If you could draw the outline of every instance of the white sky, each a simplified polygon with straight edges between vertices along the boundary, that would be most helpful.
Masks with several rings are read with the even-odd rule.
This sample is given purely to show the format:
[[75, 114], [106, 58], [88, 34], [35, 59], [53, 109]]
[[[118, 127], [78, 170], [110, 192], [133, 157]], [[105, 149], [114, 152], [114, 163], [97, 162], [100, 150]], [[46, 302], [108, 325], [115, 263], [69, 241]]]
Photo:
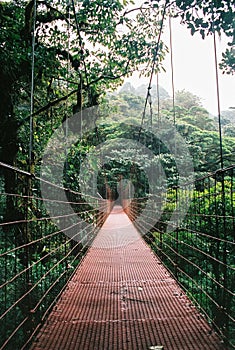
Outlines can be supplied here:
[[[214, 52], [213, 39], [212, 35], [203, 39], [197, 32], [192, 37], [188, 28], [180, 24], [178, 20], [172, 20], [173, 49], [174, 71], [174, 75], [175, 91], [184, 89], [200, 97], [203, 105], [209, 112], [216, 115], [218, 111], [217, 107]], [[225, 110], [235, 105], [235, 76], [224, 74], [224, 76], [220, 70], [219, 75], [220, 98], [221, 110]], [[171, 82], [170, 53], [168, 54], [164, 65], [166, 69], [166, 73], [159, 74], [159, 84], [167, 90], [170, 95], [172, 91]], [[217, 43], [217, 48], [218, 62], [221, 62], [221, 54], [225, 49], [226, 45], [225, 41], [218, 38]], [[143, 83], [148, 83], [150, 79], [139, 80], [137, 73], [133, 77], [126, 80], [137, 86]], [[169, 48], [169, 29], [166, 24], [165, 32], [163, 38]]]

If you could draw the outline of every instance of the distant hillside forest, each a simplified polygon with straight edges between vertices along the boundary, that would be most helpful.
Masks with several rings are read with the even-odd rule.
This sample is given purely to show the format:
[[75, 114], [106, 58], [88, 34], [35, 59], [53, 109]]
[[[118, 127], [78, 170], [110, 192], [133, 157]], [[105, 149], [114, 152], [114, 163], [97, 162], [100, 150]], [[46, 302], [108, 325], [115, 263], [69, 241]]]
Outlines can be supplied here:
[[[198, 175], [202, 175], [208, 172], [214, 171], [220, 168], [220, 143], [218, 117], [210, 114], [203, 106], [199, 97], [189, 92], [184, 90], [176, 92], [175, 96], [174, 107], [172, 99], [164, 88], [153, 86], [151, 89], [152, 109], [154, 129], [158, 127], [158, 123], [162, 121], [167, 120], [173, 123], [175, 119], [175, 126], [186, 142], [190, 153], [193, 159], [195, 171]], [[131, 83], [127, 82], [122, 86], [118, 92], [107, 95], [105, 101], [108, 105], [110, 110], [114, 116], [113, 118], [119, 121], [134, 123], [138, 121], [142, 118], [147, 91], [147, 85], [142, 85], [135, 88]], [[235, 163], [235, 110], [231, 109], [230, 110], [222, 111], [221, 116], [224, 166], [228, 166]]]
[[[117, 1], [84, 1], [79, 8], [69, 7], [67, 0], [47, 2], [43, 2], [37, 7], [33, 1], [0, 1], [0, 21], [1, 25], [0, 40], [0, 98], [1, 102], [0, 113], [0, 158], [2, 162], [31, 172], [39, 172], [45, 148], [55, 130], [75, 113], [92, 106], [99, 104], [103, 110], [107, 123], [111, 112], [112, 120], [139, 122], [142, 115], [145, 102], [146, 86], [135, 88], [129, 84], [125, 84], [118, 93], [106, 93], [116, 89], [129, 76], [135, 71], [141, 72], [142, 76], [148, 77], [164, 69], [164, 60], [170, 49], [160, 36], [165, 29], [159, 15], [171, 16], [173, 10], [176, 17], [181, 18], [192, 35], [197, 32], [204, 38], [214, 32], [224, 33], [228, 39], [228, 46], [219, 65], [223, 73], [234, 74], [234, 58], [231, 40], [234, 32], [233, 19], [233, 8], [230, 1], [225, 1], [222, 8], [219, 1], [203, 2], [188, 5], [187, 1], [172, 3], [165, 13], [163, 5], [158, 1], [147, 1], [132, 10], [133, 0]], [[176, 127], [186, 141], [194, 161], [195, 171], [202, 173], [215, 170], [220, 167], [218, 122], [202, 106], [199, 98], [186, 91], [177, 92], [175, 98], [175, 108], [172, 107], [172, 101], [167, 92], [162, 88], [157, 89], [153, 86], [151, 90], [153, 115], [153, 126], [157, 127], [160, 121], [175, 119]], [[101, 129], [76, 146], [78, 151], [71, 150], [69, 157], [71, 165], [67, 170], [71, 172], [71, 184], [74, 179], [72, 175], [76, 161], [72, 152], [85, 156], [97, 141], [97, 136], [102, 142], [107, 138], [114, 138], [118, 135], [133, 136], [133, 130], [123, 130], [108, 126]], [[222, 112], [224, 166], [234, 163], [235, 134], [234, 125], [234, 110]], [[0, 172], [6, 193], [15, 193], [18, 187], [16, 178], [3, 168]], [[164, 155], [162, 159], [170, 173], [172, 162], [166, 150], [161, 150]], [[201, 9], [205, 15], [205, 19], [194, 17], [191, 6]], [[159, 146], [157, 142], [149, 148], [156, 150]], [[155, 69], [152, 61], [155, 56], [156, 61]], [[215, 30], [214, 13], [217, 15]], [[158, 37], [159, 41], [156, 53], [156, 41]], [[120, 31], [120, 24], [126, 30]]]

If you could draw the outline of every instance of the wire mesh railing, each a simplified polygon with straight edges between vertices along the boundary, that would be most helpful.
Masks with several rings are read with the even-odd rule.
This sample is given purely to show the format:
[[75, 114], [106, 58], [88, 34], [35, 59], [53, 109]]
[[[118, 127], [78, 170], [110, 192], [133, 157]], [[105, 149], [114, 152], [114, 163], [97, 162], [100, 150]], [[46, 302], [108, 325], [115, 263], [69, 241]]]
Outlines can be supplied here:
[[[187, 294], [221, 335], [231, 348], [235, 348], [235, 214], [235, 165], [198, 179], [193, 184], [189, 183], [179, 187], [170, 188], [167, 193], [161, 216], [154, 226], [144, 237], [165, 265], [176, 278]], [[146, 230], [155, 211], [157, 216], [161, 202], [155, 201], [155, 205], [142, 215], [145, 209], [147, 196], [145, 200], [136, 198], [129, 202], [127, 213], [137, 226], [141, 233]], [[171, 215], [175, 213], [173, 221]], [[190, 208], [184, 212], [185, 208]]]
[[[0, 336], [0, 349], [25, 349], [66, 285], [67, 281], [72, 275], [75, 268], [79, 263], [111, 209], [111, 202], [98, 198], [89, 198], [89, 202], [93, 202], [94, 206], [89, 205], [81, 194], [56, 185], [19, 169], [0, 163], [0, 184], [1, 188], [0, 201], [0, 301], [0, 317], [1, 321]], [[15, 191], [11, 193], [5, 193], [5, 177], [10, 175], [15, 184]], [[40, 190], [42, 183], [46, 183], [48, 196], [42, 196]], [[47, 215], [48, 202], [54, 210], [55, 216]], [[64, 197], [65, 192], [67, 200], [62, 201], [60, 197]], [[62, 212], [58, 215], [60, 208], [64, 208]]]

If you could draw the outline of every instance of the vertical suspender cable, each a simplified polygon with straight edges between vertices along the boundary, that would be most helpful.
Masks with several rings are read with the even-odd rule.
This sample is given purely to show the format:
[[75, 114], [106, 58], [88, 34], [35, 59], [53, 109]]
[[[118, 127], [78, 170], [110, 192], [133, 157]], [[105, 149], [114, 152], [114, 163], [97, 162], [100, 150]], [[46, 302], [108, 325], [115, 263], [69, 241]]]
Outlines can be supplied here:
[[[141, 133], [143, 128], [144, 122], [145, 119], [147, 106], [150, 101], [150, 114], [152, 114], [152, 107], [151, 103], [152, 103], [151, 97], [151, 93], [150, 93], [152, 86], [152, 82], [158, 57], [160, 46], [160, 42], [163, 30], [163, 27], [166, 13], [167, 7], [169, 0], [165, 0], [161, 19], [159, 32], [158, 34], [157, 41], [152, 60], [152, 64], [149, 82], [147, 90], [147, 94], [145, 100], [144, 109], [142, 114], [141, 123], [138, 134], [138, 142], [140, 142]], [[134, 166], [132, 166], [131, 169], [131, 173], [133, 172]], [[136, 156], [137, 154], [137, 147], [135, 150]], [[151, 119], [152, 121], [152, 117], [151, 115]]]
[[157, 71], [157, 112], [158, 124], [160, 124], [160, 96], [159, 81], [159, 75]]
[[37, 5], [36, 0], [34, 0], [33, 17], [32, 39], [32, 58], [31, 65], [32, 63], [31, 72], [31, 84], [30, 103], [30, 131], [29, 150], [29, 171], [31, 171], [32, 164], [33, 162], [33, 135], [34, 131], [33, 122], [34, 102], [34, 81], [35, 61], [35, 42], [36, 22], [36, 16], [37, 8], [36, 10]]
[[222, 135], [221, 116], [220, 97], [219, 81], [218, 64], [217, 53], [216, 34], [214, 30], [213, 36], [214, 52], [215, 64], [216, 82], [216, 87], [217, 101], [218, 117], [219, 129], [220, 147], [220, 159], [221, 169], [225, 168], [224, 167], [223, 158], [223, 154]]
[[83, 102], [83, 98], [82, 94], [83, 86], [82, 74], [80, 74], [80, 102], [81, 100], [80, 111], [81, 125], [80, 136], [82, 141], [83, 131], [83, 105], [82, 107]]
[[[159, 75], [157, 71], [157, 120], [158, 130], [160, 131], [161, 124], [160, 107], [160, 97], [159, 80]], [[158, 141], [158, 157], [159, 171], [160, 174], [161, 165], [160, 163], [161, 157], [161, 144], [159, 139]]]
[[[66, 87], [67, 93], [67, 97], [69, 94], [69, 70], [70, 50], [70, 0], [67, 0], [67, 8], [68, 16], [67, 35], [67, 69], [66, 74], [67, 82]], [[66, 178], [67, 180], [68, 164], [68, 151], [67, 147], [68, 141], [68, 116], [69, 110], [68, 97], [66, 100], [66, 107], [65, 126], [65, 158], [66, 156], [65, 164]]]
[[174, 126], [176, 121], [175, 104], [175, 91], [174, 76], [174, 72], [173, 55], [173, 42], [172, 27], [171, 14], [169, 17], [169, 23], [170, 41], [170, 52], [171, 70], [171, 76], [172, 92], [172, 96], [173, 114], [173, 118]]
[[[223, 231], [222, 229], [224, 242], [223, 249], [223, 267], [222, 271], [223, 277], [223, 285], [222, 296], [223, 310], [226, 310], [228, 306], [228, 299], [226, 291], [227, 289], [227, 280], [228, 276], [227, 265], [227, 231], [226, 222], [225, 218], [226, 218], [225, 195], [225, 188], [224, 173], [222, 173], [221, 181], [222, 189], [222, 204], [223, 226]], [[220, 161], [221, 169], [225, 168], [224, 167], [223, 154], [222, 133], [221, 116], [220, 97], [219, 80], [218, 63], [217, 54], [216, 33], [214, 29], [213, 36], [214, 55], [215, 63], [216, 86], [218, 117], [219, 130], [220, 150]], [[224, 321], [224, 329], [228, 329], [229, 320], [226, 314], [223, 315]]]
[[[67, 67], [66, 76], [67, 80], [66, 84], [67, 96], [69, 95], [69, 74], [70, 54], [70, 19], [71, 21], [70, 14], [70, 0], [67, 0], [67, 11], [68, 15], [67, 30]], [[68, 185], [68, 181], [67, 183], [68, 177], [68, 169], [69, 171], [68, 162], [68, 120], [69, 108], [68, 97], [66, 100], [66, 104], [65, 129], [65, 172], [66, 188]], [[64, 251], [64, 255], [67, 256], [67, 240], [65, 237]], [[66, 258], [65, 263], [66, 269], [68, 269], [68, 262]]]
[[[89, 83], [87, 69], [85, 59], [83, 48], [83, 43], [78, 21], [76, 13], [76, 10], [74, 0], [71, 0], [71, 3], [75, 20], [76, 26], [79, 42], [79, 44], [81, 52], [81, 58], [83, 65], [85, 76], [85, 81], [88, 89]], [[83, 130], [82, 125], [83, 120], [82, 103], [82, 94], [83, 84], [82, 75], [80, 72], [80, 82], [79, 87], [80, 85], [81, 103], [80, 115], [81, 121], [81, 139], [82, 137]]]
[[83, 49], [83, 45], [81, 33], [79, 27], [78, 18], [77, 20], [76, 10], [74, 2], [74, 0], [71, 0], [72, 4], [73, 11], [76, 25], [77, 32], [78, 34], [79, 44], [81, 51], [81, 57], [83, 64], [84, 68], [85, 78], [87, 87], [87, 89], [89, 85], [88, 76], [86, 64]]
[[165, 19], [166, 11], [169, 0], [166, 0], [164, 6], [162, 16], [161, 23], [157, 40], [157, 42], [153, 57], [152, 62], [152, 67], [147, 91], [147, 95], [145, 101], [144, 110], [142, 115], [141, 124], [138, 135], [138, 143], [140, 140], [141, 132], [143, 128], [144, 119], [145, 119], [146, 110], [149, 99], [150, 91], [152, 86], [152, 82], [156, 64], [157, 64], [157, 60], [159, 51], [161, 37], [163, 29], [164, 19]]
[[173, 51], [173, 39], [172, 28], [172, 24], [171, 15], [169, 15], [169, 25], [170, 43], [170, 53], [171, 71], [171, 75], [172, 93], [172, 99], [173, 115], [174, 133], [173, 137], [174, 143], [175, 154], [177, 153], [176, 150], [177, 148], [176, 143], [177, 145], [176, 138], [176, 127], [175, 129], [176, 120], [175, 101], [175, 87], [174, 74], [174, 70]]
[[[34, 122], [33, 118], [34, 106], [34, 84], [35, 62], [35, 46], [36, 26], [37, 2], [34, 0], [33, 5], [33, 16], [32, 33], [31, 70], [31, 81], [30, 104], [29, 137], [29, 172], [32, 173], [34, 172], [33, 166], [34, 160], [33, 153], [34, 143], [33, 145], [34, 133]], [[23, 228], [23, 235], [25, 243], [27, 244], [31, 241], [30, 230], [30, 225], [28, 221], [31, 209], [32, 204], [30, 198], [32, 194], [32, 179], [29, 177], [27, 177], [27, 182], [25, 186], [26, 195], [25, 204], [25, 217], [26, 223]], [[32, 272], [28, 269], [31, 264], [31, 254], [30, 249], [26, 246], [24, 250], [25, 262], [25, 266], [27, 269], [25, 276], [25, 281], [26, 289], [29, 290], [31, 285]], [[26, 316], [28, 320], [25, 326], [25, 330], [27, 333], [30, 328], [33, 321], [30, 314], [31, 304], [32, 302], [30, 293], [27, 297], [24, 301], [24, 307]]]
[[[169, 16], [169, 24], [170, 44], [170, 52], [171, 70], [171, 74], [172, 94], [172, 99], [173, 113], [174, 133], [173, 138], [174, 136], [174, 142], [175, 154], [177, 154], [176, 149], [177, 148], [176, 143], [177, 145], [176, 138], [176, 131], [175, 126], [176, 122], [175, 103], [175, 92], [174, 71], [173, 50], [173, 41], [172, 24], [171, 13]], [[174, 271], [176, 278], [178, 278], [178, 253], [179, 233], [179, 222], [177, 218], [177, 225], [175, 231], [175, 246], [174, 248], [176, 253]], [[175, 194], [176, 210], [178, 210], [179, 200], [179, 192], [177, 184], [175, 184]]]

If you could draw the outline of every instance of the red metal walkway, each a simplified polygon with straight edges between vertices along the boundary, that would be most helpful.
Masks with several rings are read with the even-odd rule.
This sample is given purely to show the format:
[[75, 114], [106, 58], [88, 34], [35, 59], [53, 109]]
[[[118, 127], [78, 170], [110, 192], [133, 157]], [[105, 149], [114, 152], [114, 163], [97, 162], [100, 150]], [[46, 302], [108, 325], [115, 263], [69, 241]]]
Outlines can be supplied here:
[[115, 207], [97, 236], [92, 246], [45, 323], [31, 349], [36, 350], [46, 349], [55, 350], [136, 350], [161, 349], [163, 345], [165, 350], [200, 349], [207, 350], [226, 349], [207, 323], [203, 317], [191, 303], [187, 297], [140, 236], [136, 229], [120, 207]]

